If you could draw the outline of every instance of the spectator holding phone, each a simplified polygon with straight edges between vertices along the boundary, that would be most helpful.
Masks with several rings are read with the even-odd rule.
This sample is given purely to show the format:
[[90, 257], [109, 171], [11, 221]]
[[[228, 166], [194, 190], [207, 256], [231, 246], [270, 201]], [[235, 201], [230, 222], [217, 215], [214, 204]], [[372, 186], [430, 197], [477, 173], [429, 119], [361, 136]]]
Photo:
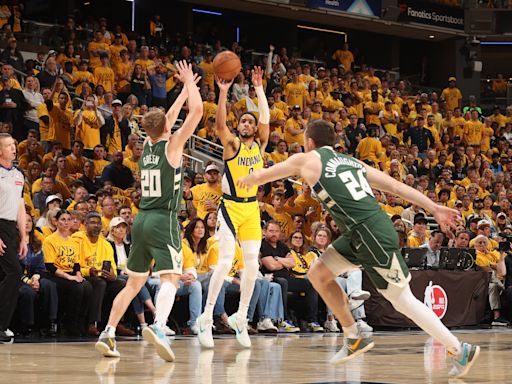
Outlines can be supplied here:
[[[92, 294], [90, 300], [90, 306], [87, 321], [87, 333], [91, 336], [98, 336], [99, 332], [97, 326], [103, 327], [115, 296], [125, 287], [125, 281], [117, 278], [117, 267], [115, 261], [112, 247], [106, 239], [101, 235], [102, 225], [101, 216], [96, 212], [90, 212], [86, 215], [85, 222], [85, 232], [81, 231], [74, 234], [72, 238], [75, 242], [80, 262], [80, 267], [83, 274], [86, 279], [92, 286]], [[117, 330], [119, 334], [128, 335], [132, 336], [134, 332], [127, 329], [120, 324]], [[104, 319], [102, 316], [102, 308], [108, 309], [103, 313]]]

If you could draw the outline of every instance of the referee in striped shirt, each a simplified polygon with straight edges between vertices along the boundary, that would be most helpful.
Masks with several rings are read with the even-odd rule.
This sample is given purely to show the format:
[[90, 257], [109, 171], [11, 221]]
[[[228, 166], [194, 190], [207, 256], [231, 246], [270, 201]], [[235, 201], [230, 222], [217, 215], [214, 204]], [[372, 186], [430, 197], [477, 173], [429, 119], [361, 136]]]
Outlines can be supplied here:
[[24, 176], [17, 168], [13, 166], [13, 162], [16, 157], [16, 145], [14, 139], [8, 133], [0, 133], [0, 343], [10, 343], [13, 339], [13, 335], [8, 329], [11, 320], [16, 307], [22, 272], [18, 257], [25, 258], [27, 251], [27, 244], [25, 231], [26, 219], [25, 204], [22, 196], [23, 192]]

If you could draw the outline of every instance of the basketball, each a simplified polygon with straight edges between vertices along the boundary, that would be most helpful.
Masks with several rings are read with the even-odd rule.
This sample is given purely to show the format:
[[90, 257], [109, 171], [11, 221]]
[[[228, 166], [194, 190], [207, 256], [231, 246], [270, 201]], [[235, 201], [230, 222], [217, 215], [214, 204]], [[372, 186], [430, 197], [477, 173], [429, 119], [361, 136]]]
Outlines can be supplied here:
[[236, 77], [240, 73], [241, 69], [241, 63], [240, 59], [236, 54], [231, 51], [224, 51], [215, 56], [213, 63], [213, 68], [216, 76], [225, 81], [230, 81]]

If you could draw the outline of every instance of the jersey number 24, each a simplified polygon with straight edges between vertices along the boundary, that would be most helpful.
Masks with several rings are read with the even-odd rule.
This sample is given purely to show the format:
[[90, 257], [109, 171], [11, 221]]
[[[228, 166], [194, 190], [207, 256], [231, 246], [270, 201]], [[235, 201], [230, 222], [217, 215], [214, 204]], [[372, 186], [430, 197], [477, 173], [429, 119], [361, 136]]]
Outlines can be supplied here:
[[357, 179], [352, 171], [345, 171], [337, 175], [345, 185], [348, 191], [352, 197], [355, 201], [359, 201], [365, 197], [370, 196], [374, 197], [372, 190], [370, 186], [361, 169], [357, 170]]

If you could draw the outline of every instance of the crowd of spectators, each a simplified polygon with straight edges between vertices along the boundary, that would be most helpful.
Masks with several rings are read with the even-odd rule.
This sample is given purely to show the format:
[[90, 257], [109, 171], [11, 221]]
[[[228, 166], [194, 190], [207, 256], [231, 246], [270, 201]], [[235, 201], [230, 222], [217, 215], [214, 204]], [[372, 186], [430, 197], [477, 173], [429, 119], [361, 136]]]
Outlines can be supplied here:
[[[71, 36], [65, 47], [39, 53], [36, 60], [22, 61], [14, 36], [2, 54], [0, 94], [0, 131], [13, 134], [17, 141], [19, 167], [26, 175], [24, 194], [28, 219], [29, 257], [20, 261], [24, 267], [23, 285], [14, 329], [25, 333], [37, 324], [48, 334], [55, 334], [62, 324], [68, 332], [97, 335], [115, 295], [125, 284], [131, 225], [139, 209], [141, 187], [138, 162], [142, 155], [144, 134], [139, 123], [149, 108], [168, 108], [182, 89], [173, 62], [187, 59], [203, 78], [199, 84], [204, 100], [204, 116], [196, 132], [199, 137], [218, 144], [215, 131], [216, 93], [212, 59], [225, 48], [219, 40], [211, 45], [181, 40], [162, 49], [158, 36], [162, 23], [155, 17], [151, 38], [158, 46], [139, 46], [141, 39], [128, 37], [118, 25], [113, 33], [103, 18], [84, 52], [76, 52]], [[512, 234], [512, 146], [512, 105], [503, 114], [498, 106], [486, 117], [473, 97], [466, 106], [454, 76], [449, 78], [443, 92], [411, 93], [407, 84], [364, 64], [356, 71], [352, 54], [347, 43], [333, 50], [332, 61], [319, 66], [305, 63], [272, 45], [261, 62], [249, 63], [235, 80], [227, 107], [227, 125], [235, 132], [240, 114], [249, 111], [257, 114], [257, 99], [250, 81], [250, 65], [258, 64], [265, 68], [264, 84], [270, 108], [270, 139], [264, 163], [269, 167], [303, 150], [305, 128], [312, 119], [328, 120], [337, 134], [336, 152], [350, 154], [426, 194], [432, 200], [460, 211], [465, 222], [453, 234], [427, 230], [428, 214], [392, 195], [374, 191], [374, 195], [393, 221], [402, 246], [428, 248], [430, 266], [437, 265], [439, 247], [475, 247], [477, 267], [491, 273], [490, 306], [495, 323], [505, 323], [510, 316], [500, 302], [509, 303], [511, 294], [508, 249], [499, 246], [505, 232]], [[249, 311], [252, 332], [340, 331], [332, 314], [320, 301], [306, 276], [309, 267], [341, 232], [313, 195], [310, 186], [300, 180], [281, 180], [258, 188], [264, 235], [261, 251], [261, 270]], [[193, 169], [184, 156], [184, 191], [179, 217], [182, 224], [184, 269], [178, 296], [188, 296], [190, 333], [197, 332], [195, 321], [206, 299], [209, 278], [217, 260], [218, 247], [214, 238], [217, 206], [221, 198], [221, 170], [213, 160], [203, 170]], [[239, 249], [214, 311], [217, 332], [232, 333], [227, 324], [225, 298], [239, 292], [239, 277], [245, 266]], [[338, 278], [340, 286], [346, 291], [359, 328], [367, 332], [373, 329], [366, 323], [363, 302], [370, 294], [362, 289], [362, 274], [357, 271]], [[139, 326], [144, 327], [155, 310], [152, 302], [160, 284], [157, 278], [151, 277], [132, 304]], [[118, 334], [134, 334], [130, 328], [121, 324]], [[235, 42], [229, 47], [239, 53], [242, 49]], [[26, 78], [19, 75], [14, 69], [25, 70]]]

